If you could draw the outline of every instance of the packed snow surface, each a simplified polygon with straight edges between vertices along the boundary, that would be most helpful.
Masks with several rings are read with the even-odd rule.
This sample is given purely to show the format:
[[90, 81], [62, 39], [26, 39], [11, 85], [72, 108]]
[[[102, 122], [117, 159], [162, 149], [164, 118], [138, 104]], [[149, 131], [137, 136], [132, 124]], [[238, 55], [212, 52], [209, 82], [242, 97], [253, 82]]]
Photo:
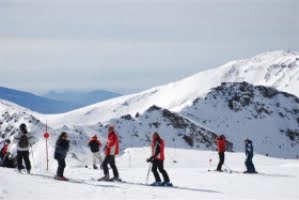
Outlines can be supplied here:
[[[95, 199], [100, 199], [104, 200], [113, 199], [127, 199], [131, 200], [150, 199], [167, 199], [172, 200], [176, 199], [213, 200], [217, 199], [222, 200], [282, 200], [298, 200], [299, 196], [299, 160], [278, 159], [257, 155], [253, 158], [257, 169], [260, 174], [254, 174], [209, 172], [208, 169], [215, 169], [218, 161], [217, 153], [208, 151], [173, 149], [168, 148], [166, 154], [166, 161], [165, 166], [174, 185], [179, 188], [154, 187], [132, 184], [93, 181], [92, 178], [98, 178], [103, 175], [102, 171], [84, 168], [85, 163], [90, 166], [91, 162], [78, 164], [71, 159], [67, 159], [67, 167], [65, 173], [66, 177], [79, 181], [84, 181], [83, 183], [63, 182], [57, 181], [53, 179], [56, 168], [56, 162], [51, 161], [49, 173], [45, 171], [45, 163], [36, 165], [32, 171], [32, 175], [20, 174], [11, 169], [0, 168], [0, 199], [11, 200], [40, 200], [53, 199], [62, 200], [86, 199], [90, 200]], [[142, 148], [134, 148], [126, 149], [125, 153], [116, 160], [120, 173], [121, 179], [134, 183], [145, 183], [146, 176], [148, 169], [148, 164], [144, 161], [150, 155], [150, 149], [146, 147]], [[242, 153], [227, 153], [224, 167], [233, 170], [241, 172], [245, 170], [244, 163], [245, 155]], [[153, 176], [151, 173], [149, 182], [153, 182]]]

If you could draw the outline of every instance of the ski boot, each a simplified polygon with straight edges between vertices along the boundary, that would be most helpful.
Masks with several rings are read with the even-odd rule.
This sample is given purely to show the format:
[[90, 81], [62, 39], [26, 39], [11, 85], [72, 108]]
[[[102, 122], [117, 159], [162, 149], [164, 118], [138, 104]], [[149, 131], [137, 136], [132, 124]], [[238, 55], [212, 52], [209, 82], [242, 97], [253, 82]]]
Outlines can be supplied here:
[[109, 180], [112, 181], [115, 182], [113, 181], [117, 182], [121, 182], [122, 180], [118, 177], [114, 177]]
[[108, 173], [107, 175], [103, 176], [103, 177], [98, 179], [98, 181], [110, 181], [110, 178]]
[[68, 181], [68, 179], [63, 176], [55, 176], [54, 180], [55, 178], [55, 180], [64, 181]]
[[151, 185], [150, 183], [150, 186], [162, 186], [162, 183], [157, 181], [155, 183], [154, 181]]
[[172, 187], [174, 185], [170, 182], [164, 182], [163, 181], [162, 186], [168, 187]]

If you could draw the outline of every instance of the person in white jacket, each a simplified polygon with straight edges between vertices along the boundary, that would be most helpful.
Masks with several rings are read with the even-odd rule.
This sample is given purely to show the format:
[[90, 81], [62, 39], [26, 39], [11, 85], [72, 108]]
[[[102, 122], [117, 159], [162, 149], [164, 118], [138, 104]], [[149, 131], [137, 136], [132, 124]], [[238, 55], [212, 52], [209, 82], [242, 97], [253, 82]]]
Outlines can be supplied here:
[[27, 172], [28, 173], [30, 173], [31, 167], [31, 163], [29, 157], [29, 150], [34, 138], [33, 138], [32, 134], [28, 132], [26, 125], [27, 124], [21, 124], [19, 127], [19, 133], [16, 135], [15, 136], [13, 141], [17, 144], [17, 167], [19, 172], [21, 172], [22, 168], [22, 162], [24, 159]]

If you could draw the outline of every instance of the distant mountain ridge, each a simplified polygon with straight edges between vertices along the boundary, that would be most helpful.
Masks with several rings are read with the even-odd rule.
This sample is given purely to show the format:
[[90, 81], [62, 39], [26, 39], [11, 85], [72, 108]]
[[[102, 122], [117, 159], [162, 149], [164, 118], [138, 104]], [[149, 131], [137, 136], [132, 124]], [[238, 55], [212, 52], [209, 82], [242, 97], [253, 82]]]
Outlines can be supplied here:
[[68, 111], [74, 109], [78, 107], [78, 105], [72, 103], [60, 101], [55, 100], [43, 97], [30, 93], [3, 87], [0, 87], [0, 99], [6, 100], [17, 104], [21, 106], [40, 113], [48, 113], [46, 114], [60, 113]]
[[85, 93], [85, 92], [72, 93], [72, 95], [69, 93], [62, 94], [62, 93], [51, 93], [53, 97], [57, 94], [57, 98], [49, 98], [52, 96], [48, 94], [48, 97], [39, 96], [32, 93], [21, 91], [4, 87], [0, 87], [0, 99], [1, 99], [15, 103], [21, 106], [29, 109], [33, 111], [45, 114], [54, 114], [67, 112], [82, 107], [87, 106], [96, 102], [103, 101], [120, 95], [120, 94], [102, 90], [90, 92]]
[[82, 107], [96, 103], [107, 100], [113, 98], [121, 96], [121, 94], [105, 90], [95, 90], [93, 91], [86, 92], [82, 91], [68, 91], [62, 92], [52, 91], [42, 96], [44, 96], [44, 97], [60, 101], [69, 102], [79, 105]]

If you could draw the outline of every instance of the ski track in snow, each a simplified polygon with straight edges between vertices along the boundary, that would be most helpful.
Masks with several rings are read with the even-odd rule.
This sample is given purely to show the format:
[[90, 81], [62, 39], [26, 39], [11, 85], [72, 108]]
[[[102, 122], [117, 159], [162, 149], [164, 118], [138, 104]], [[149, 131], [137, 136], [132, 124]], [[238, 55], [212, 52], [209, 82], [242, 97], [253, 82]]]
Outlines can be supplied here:
[[[0, 168], [0, 199], [19, 200], [62, 199], [66, 200], [81, 199], [101, 199], [105, 200], [112, 199], [128, 199], [132, 200], [149, 199], [182, 199], [201, 200], [205, 199], [236, 200], [265, 200], [269, 199], [274, 200], [297, 200], [299, 196], [298, 190], [299, 184], [299, 161], [288, 159], [278, 159], [257, 155], [253, 158], [257, 169], [262, 174], [225, 173], [213, 172], [208, 172], [208, 169], [215, 169], [218, 161], [217, 152], [176, 149], [176, 155], [177, 163], [173, 163], [168, 157], [165, 166], [175, 187], [173, 188], [144, 186], [137, 183], [144, 183], [149, 165], [145, 161], [146, 157], [149, 153], [149, 148], [134, 148], [130, 149], [132, 159], [129, 158], [128, 154], [124, 154], [116, 159], [121, 178], [131, 183], [104, 182], [92, 181], [91, 178], [100, 178], [103, 174], [101, 170], [95, 170], [77, 166], [73, 166], [72, 163], [67, 163], [67, 167], [64, 175], [78, 182], [68, 182], [58, 181], [53, 179], [56, 168], [56, 162], [50, 162], [50, 171], [46, 172], [41, 166], [32, 170], [33, 175], [21, 174], [12, 169]], [[244, 163], [245, 155], [240, 153], [226, 153], [226, 163], [224, 167], [241, 172], [245, 170]], [[168, 149], [168, 154], [174, 155], [175, 149]], [[150, 182], [153, 182], [153, 175], [150, 173]], [[212, 159], [211, 166], [208, 159]]]

